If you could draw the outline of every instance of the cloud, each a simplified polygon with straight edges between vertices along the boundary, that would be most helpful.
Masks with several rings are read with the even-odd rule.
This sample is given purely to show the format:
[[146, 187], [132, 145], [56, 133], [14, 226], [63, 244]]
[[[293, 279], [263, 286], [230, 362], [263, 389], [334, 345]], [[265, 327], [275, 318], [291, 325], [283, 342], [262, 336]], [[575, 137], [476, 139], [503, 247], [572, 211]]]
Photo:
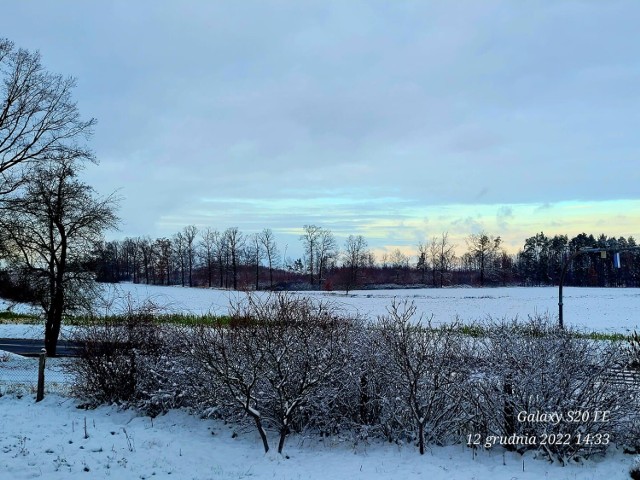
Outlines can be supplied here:
[[496, 222], [501, 231], [506, 231], [509, 227], [509, 223], [514, 217], [513, 208], [509, 206], [502, 206], [497, 209], [496, 215]]
[[[66, 2], [27, 4], [16, 2], [3, 6], [2, 31], [19, 46], [41, 50], [45, 65], [52, 71], [79, 77], [75, 96], [82, 114], [99, 118], [92, 145], [102, 165], [87, 170], [86, 177], [103, 194], [121, 187], [123, 234], [168, 235], [181, 224], [211, 222], [211, 226], [276, 227], [284, 232], [309, 222], [330, 225], [341, 232], [364, 232], [392, 243], [394, 234], [406, 242], [448, 229], [467, 233], [484, 227], [517, 231], [522, 221], [534, 232], [545, 228], [551, 208], [569, 202], [608, 205], [617, 200], [637, 201], [640, 171], [637, 167], [637, 100], [640, 96], [640, 59], [629, 46], [639, 42], [640, 5], [635, 2], [549, 2], [538, 5], [521, 2], [225, 2]], [[454, 207], [440, 226], [436, 221], [448, 205]], [[528, 217], [515, 205], [529, 205]], [[429, 223], [418, 222], [427, 210]], [[542, 214], [530, 221], [535, 207]]]

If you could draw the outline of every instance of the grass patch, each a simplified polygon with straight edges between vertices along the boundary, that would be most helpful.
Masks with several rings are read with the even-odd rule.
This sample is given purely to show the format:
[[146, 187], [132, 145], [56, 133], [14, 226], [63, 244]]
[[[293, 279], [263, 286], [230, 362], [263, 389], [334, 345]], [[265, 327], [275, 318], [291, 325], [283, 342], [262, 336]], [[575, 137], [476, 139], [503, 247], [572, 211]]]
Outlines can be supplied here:
[[[154, 314], [145, 319], [153, 323], [186, 326], [199, 326], [228, 325], [233, 322], [229, 315], [217, 315], [207, 314], [201, 315], [181, 313], [165, 313], [163, 314]], [[63, 321], [63, 325], [81, 326], [94, 325], [106, 322], [113, 323], [125, 323], [130, 320], [126, 315], [111, 315], [104, 317], [91, 317], [79, 315], [80, 316], [66, 316]], [[0, 311], [0, 324], [39, 324], [43, 323], [42, 317], [31, 314], [18, 313], [9, 311]], [[632, 340], [632, 335], [617, 333], [607, 333], [594, 331], [590, 332], [568, 331], [576, 338], [594, 340], [617, 341], [628, 341]], [[457, 331], [463, 335], [475, 338], [485, 337], [499, 327], [494, 325], [484, 325], [480, 322], [455, 326]], [[532, 324], [525, 324], [520, 325], [516, 323], [508, 325], [513, 333], [531, 337], [540, 338], [552, 335], [554, 330], [550, 328], [532, 328]], [[449, 326], [431, 327], [435, 330], [442, 328], [451, 328]], [[423, 325], [423, 329], [430, 328]]]
[[32, 314], [18, 313], [10, 311], [0, 311], [0, 323], [5, 324], [12, 324], [16, 323], [23, 324], [34, 324], [41, 323], [41, 317]]
[[[593, 331], [591, 332], [584, 332], [572, 330], [567, 330], [573, 338], [592, 340], [615, 341], [613, 342], [624, 341], [631, 341], [632, 335], [617, 333], [610, 333]], [[552, 329], [537, 329], [525, 324], [521, 325], [516, 324], [509, 325], [510, 331], [514, 334], [532, 338], [543, 338], [553, 336], [556, 331]], [[476, 324], [460, 325], [455, 329], [463, 335], [475, 338], [479, 338], [486, 337], [494, 331], [501, 328], [497, 326]], [[444, 327], [436, 327], [436, 329]]]
[[[139, 321], [157, 324], [166, 324], [184, 326], [223, 325], [229, 324], [231, 317], [223, 315], [219, 316], [210, 314], [202, 315], [174, 313], [168, 314], [157, 314], [140, 317]], [[90, 317], [84, 316], [72, 316], [66, 317], [63, 323], [66, 325], [80, 326], [93, 325], [99, 325], [105, 323], [111, 323], [115, 324], [122, 323], [126, 323], [136, 319], [132, 319], [126, 315], [109, 315], [98, 317], [94, 316]]]

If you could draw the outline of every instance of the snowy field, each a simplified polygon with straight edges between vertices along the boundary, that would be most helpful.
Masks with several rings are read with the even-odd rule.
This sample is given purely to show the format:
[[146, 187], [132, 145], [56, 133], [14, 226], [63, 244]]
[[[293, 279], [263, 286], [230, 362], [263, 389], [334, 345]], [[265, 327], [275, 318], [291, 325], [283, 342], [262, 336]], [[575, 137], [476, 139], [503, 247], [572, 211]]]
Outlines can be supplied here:
[[288, 442], [286, 452], [289, 459], [272, 452], [264, 454], [257, 434], [239, 431], [218, 421], [201, 420], [176, 410], [154, 419], [141, 416], [132, 411], [120, 411], [114, 407], [104, 407], [87, 411], [78, 409], [75, 400], [50, 395], [37, 405], [31, 397], [3, 396], [0, 400], [0, 479], [72, 479], [173, 479], [196, 480], [222, 479], [283, 480], [313, 479], [334, 480], [350, 479], [385, 480], [393, 479], [466, 480], [533, 480], [546, 479], [579, 480], [626, 479], [633, 457], [611, 449], [605, 460], [592, 460], [563, 467], [526, 455], [511, 454], [501, 449], [481, 451], [473, 458], [473, 451], [463, 446], [434, 447], [421, 457], [413, 446], [375, 444], [354, 446], [352, 442], [337, 443], [292, 437]]
[[[417, 314], [427, 318], [432, 316], [435, 323], [450, 322], [458, 318], [466, 323], [489, 317], [496, 319], [525, 319], [531, 315], [541, 314], [555, 320], [558, 313], [558, 287], [502, 287], [481, 289], [471, 288], [373, 290], [352, 291], [347, 295], [343, 292], [291, 292], [296, 295], [302, 295], [330, 302], [346, 313], [357, 314], [370, 318], [385, 314], [391, 302], [406, 300], [414, 302], [417, 308]], [[640, 288], [588, 288], [566, 287], [564, 291], [564, 323], [586, 331], [615, 332], [627, 334], [635, 330], [640, 330]], [[96, 307], [99, 313], [118, 313], [123, 311], [128, 303], [137, 306], [149, 299], [163, 311], [202, 314], [209, 312], [219, 314], [227, 313], [230, 305], [246, 297], [245, 293], [227, 290], [137, 285], [124, 283], [116, 285], [104, 285], [102, 297]], [[27, 325], [0, 325], [0, 338], [40, 338], [43, 334], [41, 326]], [[12, 310], [18, 312], [30, 312], [33, 308], [23, 305], [12, 305]], [[0, 310], [6, 309], [10, 305], [0, 299]], [[69, 334], [69, 329], [63, 329], [63, 336]], [[258, 296], [265, 297], [268, 293], [258, 292]]]
[[[338, 308], [370, 318], [383, 314], [394, 299], [414, 301], [418, 313], [428, 318], [432, 315], [435, 323], [450, 322], [457, 317], [466, 322], [488, 317], [512, 319], [516, 317], [526, 319], [528, 315], [546, 314], [555, 319], [558, 313], [558, 287], [526, 288], [522, 287], [478, 288], [374, 290], [353, 291], [347, 295], [343, 292], [295, 292], [299, 294], [333, 302]], [[580, 288], [567, 286], [564, 290], [564, 320], [566, 325], [572, 325], [581, 329], [625, 333], [640, 328], [640, 289]], [[130, 295], [131, 299], [138, 303], [148, 298], [168, 310], [200, 314], [208, 312], [226, 313], [230, 303], [242, 298], [244, 294], [225, 290], [121, 284], [115, 287], [105, 287], [106, 304], [114, 311], [123, 307], [121, 301], [108, 301], [117, 297]]]

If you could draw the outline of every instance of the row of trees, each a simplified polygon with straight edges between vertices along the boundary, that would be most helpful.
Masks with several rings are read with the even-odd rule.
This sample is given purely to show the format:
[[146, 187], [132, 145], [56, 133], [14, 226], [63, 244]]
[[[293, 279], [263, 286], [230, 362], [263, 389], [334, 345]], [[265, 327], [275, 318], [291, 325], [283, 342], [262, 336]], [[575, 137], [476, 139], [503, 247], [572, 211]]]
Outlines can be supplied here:
[[582, 286], [638, 286], [640, 275], [640, 252], [634, 238], [609, 237], [604, 234], [596, 237], [582, 233], [570, 239], [565, 235], [556, 235], [550, 238], [541, 233], [527, 239], [517, 258], [517, 273], [524, 285], [539, 285], [558, 284], [567, 252], [574, 252], [581, 249], [598, 248], [614, 250], [620, 250], [620, 268], [615, 268], [612, 255], [595, 252], [575, 257], [567, 272], [566, 284]]
[[[638, 403], [631, 384], [619, 380], [618, 372], [635, 364], [637, 353], [621, 342], [587, 340], [540, 317], [516, 322], [486, 320], [475, 326], [483, 335], [467, 336], [459, 324], [433, 326], [428, 319], [417, 319], [411, 303], [393, 303], [388, 309], [388, 314], [367, 322], [341, 316], [330, 304], [314, 302], [306, 298], [281, 294], [260, 300], [250, 295], [234, 306], [229, 321], [190, 328], [156, 324], [152, 313], [133, 309], [121, 324], [107, 321], [77, 333], [84, 347], [81, 359], [69, 366], [75, 376], [75, 393], [90, 404], [117, 403], [136, 406], [152, 414], [178, 407], [186, 407], [197, 413], [256, 428], [265, 452], [272, 448], [271, 436], [277, 437], [277, 451], [282, 453], [289, 434], [299, 433], [351, 439], [356, 443], [373, 439], [415, 444], [422, 455], [430, 445], [466, 444], [472, 448], [489, 448], [499, 445], [518, 451], [534, 450], [563, 463], [603, 452], [609, 443], [638, 448]], [[521, 417], [520, 412], [559, 412], [564, 416], [556, 423]], [[607, 411], [606, 422], [594, 413]], [[528, 437], [538, 439], [534, 442], [516, 441]], [[588, 414], [575, 420], [578, 411]]]
[[[426, 242], [417, 244], [417, 255], [410, 256], [397, 249], [376, 259], [363, 236], [349, 235], [341, 247], [331, 230], [314, 225], [304, 225], [300, 239], [305, 256], [294, 260], [284, 256], [277, 244], [272, 230], [266, 229], [258, 233], [244, 234], [235, 227], [220, 231], [210, 228], [200, 231], [192, 224], [169, 238], [140, 237], [101, 243], [94, 252], [99, 281], [129, 281], [151, 284], [253, 289], [321, 288], [350, 290], [357, 287], [379, 285], [426, 285], [436, 287], [459, 284], [480, 285], [550, 285], [558, 283], [563, 266], [571, 252], [585, 248], [627, 248], [636, 246], [634, 238], [596, 237], [582, 233], [570, 239], [564, 234], [550, 238], [541, 233], [526, 239], [523, 247], [517, 254], [507, 254], [501, 239], [484, 232], [470, 235], [466, 240], [466, 251], [460, 256], [456, 255], [456, 248], [446, 232]], [[565, 284], [584, 286], [640, 286], [640, 251], [622, 251], [620, 268], [614, 268], [611, 254], [603, 259], [599, 253], [579, 256], [569, 267]]]

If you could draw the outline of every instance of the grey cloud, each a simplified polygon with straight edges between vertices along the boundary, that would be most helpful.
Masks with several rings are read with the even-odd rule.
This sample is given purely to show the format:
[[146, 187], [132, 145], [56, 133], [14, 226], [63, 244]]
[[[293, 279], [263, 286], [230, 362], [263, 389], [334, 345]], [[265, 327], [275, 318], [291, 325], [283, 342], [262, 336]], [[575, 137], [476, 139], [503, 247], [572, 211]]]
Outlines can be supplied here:
[[[535, 4], [507, 2], [262, 2], [155, 1], [94, 3], [68, 0], [60, 2], [14, 2], [3, 6], [0, 30], [22, 47], [41, 50], [47, 68], [78, 77], [77, 101], [82, 112], [100, 120], [92, 144], [103, 166], [87, 175], [103, 193], [122, 187], [124, 218], [128, 225], [160, 231], [163, 217], [187, 218], [203, 197], [246, 197], [267, 201], [287, 198], [296, 190], [302, 199], [334, 192], [356, 191], [358, 199], [400, 193], [410, 205], [553, 203], [570, 200], [638, 199], [637, 132], [640, 60], [632, 47], [639, 41], [640, 5], [634, 2], [544, 2]], [[362, 215], [388, 215], [383, 206], [360, 207]], [[283, 225], [323, 213], [310, 208], [299, 217], [287, 216]], [[260, 210], [236, 210], [236, 217], [259, 215]], [[479, 223], [470, 216], [464, 227], [479, 228]]]

